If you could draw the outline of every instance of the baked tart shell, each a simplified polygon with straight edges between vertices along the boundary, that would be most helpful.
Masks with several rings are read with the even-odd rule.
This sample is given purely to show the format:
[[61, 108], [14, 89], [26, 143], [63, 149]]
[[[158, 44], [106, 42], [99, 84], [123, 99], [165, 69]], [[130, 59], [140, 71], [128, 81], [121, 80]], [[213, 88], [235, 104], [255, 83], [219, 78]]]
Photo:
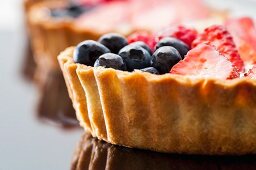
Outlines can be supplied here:
[[113, 144], [162, 152], [176, 153], [221, 155], [224, 154], [243, 154], [256, 153], [256, 81], [251, 79], [244, 78], [231, 80], [224, 80], [196, 78], [167, 74], [163, 75], [155, 75], [139, 71], [131, 72], [120, 71], [108, 68], [97, 67], [97, 68], [74, 63], [72, 58], [74, 47], [70, 47], [60, 54], [58, 58], [76, 113], [81, 125], [95, 137], [102, 139]]

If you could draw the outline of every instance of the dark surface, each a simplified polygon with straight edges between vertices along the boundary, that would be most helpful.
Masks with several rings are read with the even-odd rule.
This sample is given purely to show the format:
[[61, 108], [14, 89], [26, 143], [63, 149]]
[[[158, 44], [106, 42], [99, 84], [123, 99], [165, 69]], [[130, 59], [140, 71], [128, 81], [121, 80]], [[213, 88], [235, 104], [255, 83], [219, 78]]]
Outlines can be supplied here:
[[121, 147], [112, 145], [98, 140], [93, 138], [89, 134], [85, 134], [81, 139], [80, 143], [77, 147], [77, 151], [73, 158], [72, 170], [85, 170], [90, 168], [93, 170], [107, 169], [112, 170], [117, 170], [121, 169], [130, 170], [167, 170], [171, 169], [186, 170], [231, 170], [231, 169], [238, 170], [256, 170], [256, 155], [236, 156], [204, 156], [188, 155], [166, 154], [142, 150], [126, 148]]

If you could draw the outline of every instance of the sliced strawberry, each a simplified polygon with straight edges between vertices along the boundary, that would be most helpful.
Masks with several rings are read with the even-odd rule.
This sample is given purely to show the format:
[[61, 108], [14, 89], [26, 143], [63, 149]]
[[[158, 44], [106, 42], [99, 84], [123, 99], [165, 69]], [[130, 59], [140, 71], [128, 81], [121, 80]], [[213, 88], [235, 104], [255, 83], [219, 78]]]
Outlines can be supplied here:
[[127, 21], [127, 17], [129, 14], [129, 9], [127, 9], [129, 5], [128, 1], [113, 1], [115, 2], [107, 3], [103, 3], [93, 10], [87, 13], [85, 13], [80, 16], [75, 20], [75, 24], [78, 29], [82, 29], [84, 28], [87, 30], [92, 30], [101, 34], [112, 32], [117, 29], [117, 25], [121, 25], [126, 23]]
[[156, 44], [156, 41], [153, 35], [147, 32], [137, 32], [133, 34], [131, 34], [128, 38], [127, 37], [128, 41], [129, 44], [137, 41], [142, 41], [146, 43], [151, 49], [153, 51]]
[[241, 18], [231, 19], [227, 20], [226, 24], [227, 28], [234, 38], [235, 43], [238, 48], [239, 53], [244, 62], [249, 64], [254, 63], [256, 63], [256, 27], [254, 22], [251, 18], [247, 17], [243, 17]]
[[196, 39], [197, 35], [197, 31], [195, 29], [189, 28], [182, 26], [175, 26], [177, 27], [172, 27], [165, 30], [158, 35], [157, 34], [157, 39], [159, 40], [163, 38], [164, 37], [174, 37], [184, 42], [190, 47], [191, 47], [192, 42]]
[[231, 61], [236, 68], [237, 68], [239, 72], [243, 72], [244, 70], [244, 63], [242, 59], [241, 59], [235, 44], [231, 35], [224, 26], [215, 25], [205, 29], [203, 33], [199, 34], [192, 44], [192, 47], [195, 47], [200, 44], [206, 44], [214, 46], [218, 51], [219, 52]]
[[189, 51], [184, 60], [182, 60], [178, 63], [171, 69], [170, 73], [174, 74], [185, 75], [196, 77], [203, 77], [223, 79], [231, 79], [239, 77], [239, 75], [235, 68], [234, 68], [232, 64], [226, 57], [222, 55], [212, 46], [204, 44], [201, 44]]
[[247, 75], [246, 76], [252, 79], [256, 79], [256, 65], [254, 65], [252, 69], [249, 70]]

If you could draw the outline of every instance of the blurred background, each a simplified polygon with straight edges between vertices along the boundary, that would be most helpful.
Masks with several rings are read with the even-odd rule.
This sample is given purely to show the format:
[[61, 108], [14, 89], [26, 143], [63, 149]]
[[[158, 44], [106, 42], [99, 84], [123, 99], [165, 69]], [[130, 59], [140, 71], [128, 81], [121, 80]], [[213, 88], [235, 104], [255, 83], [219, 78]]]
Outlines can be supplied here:
[[2, 170], [27, 169], [25, 170], [34, 169], [43, 170], [47, 169], [52, 170], [65, 169], [69, 169], [73, 152], [83, 130], [64, 130], [55, 126], [50, 126], [39, 121], [36, 112], [37, 108], [38, 96], [36, 87], [25, 79], [22, 72], [25, 56], [27, 53], [27, 37], [25, 31], [22, 1], [20, 0], [9, 0], [1, 2], [0, 9], [0, 51], [1, 57], [0, 61], [1, 65], [0, 70], [0, 126], [0, 169]]
[[[7, 1], [1, 1], [0, 10], [0, 98], [0, 161], [0, 170], [12, 170], [17, 169], [58, 170], [69, 169], [73, 154], [77, 143], [78, 143], [83, 132], [80, 128], [65, 129], [61, 128], [55, 124], [51, 125], [43, 123], [38, 118], [37, 113], [38, 95], [36, 87], [24, 78], [23, 73], [23, 66], [27, 53], [27, 37], [24, 24], [24, 17], [23, 13], [22, 0], [9, 0]], [[256, 2], [253, 0], [242, 1], [234, 0], [210, 0], [206, 2], [213, 7], [230, 10], [234, 16], [245, 15], [256, 16]]]

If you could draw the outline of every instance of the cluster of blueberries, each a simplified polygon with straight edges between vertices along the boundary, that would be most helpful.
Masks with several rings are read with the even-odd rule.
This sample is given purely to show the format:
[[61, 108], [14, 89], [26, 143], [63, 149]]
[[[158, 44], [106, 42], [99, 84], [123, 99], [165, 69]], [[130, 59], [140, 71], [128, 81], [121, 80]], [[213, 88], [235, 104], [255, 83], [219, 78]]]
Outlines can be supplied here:
[[69, 3], [66, 7], [62, 8], [54, 8], [50, 10], [50, 13], [52, 17], [57, 18], [62, 18], [67, 17], [76, 18], [80, 16], [82, 14], [91, 10], [96, 6], [94, 5], [83, 5], [76, 3], [73, 2]]
[[129, 44], [126, 38], [118, 34], [113, 33], [109, 33], [102, 36], [98, 41], [88, 40], [84, 41], [77, 45], [75, 49], [73, 58], [75, 63], [78, 63], [96, 67], [101, 66], [107, 68], [111, 68], [119, 70], [128, 71], [133, 71], [136, 69], [154, 74], [163, 74], [168, 73], [173, 66], [181, 60], [182, 60], [189, 50], [188, 45], [181, 41], [175, 38], [171, 37], [167, 37], [160, 40], [156, 45], [154, 51], [151, 50], [147, 44], [141, 41], [134, 42]]

